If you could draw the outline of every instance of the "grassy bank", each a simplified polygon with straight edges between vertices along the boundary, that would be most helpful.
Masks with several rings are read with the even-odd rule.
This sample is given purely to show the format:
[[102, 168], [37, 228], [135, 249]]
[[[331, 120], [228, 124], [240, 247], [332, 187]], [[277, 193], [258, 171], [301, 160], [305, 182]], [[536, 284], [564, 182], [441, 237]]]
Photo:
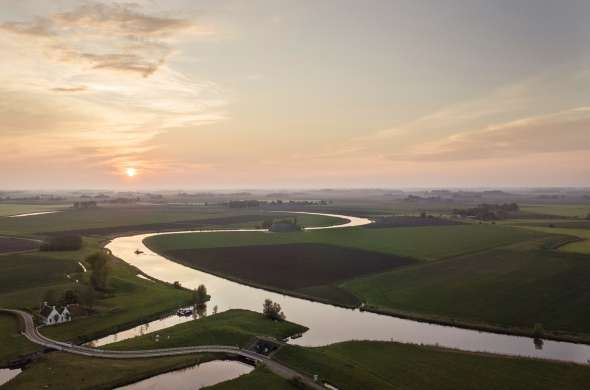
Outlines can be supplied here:
[[0, 312], [0, 367], [17, 358], [24, 355], [38, 351], [40, 347], [28, 341], [25, 337], [20, 334], [20, 324], [18, 318], [10, 314]]
[[107, 345], [104, 349], [125, 350], [164, 348], [203, 345], [236, 345], [245, 346], [256, 336], [267, 336], [281, 339], [299, 333], [305, 332], [308, 328], [286, 321], [272, 321], [257, 313], [251, 311], [234, 309], [207, 317], [177, 325], [157, 332], [158, 337], [154, 334], [149, 334]]
[[282, 349], [276, 354], [276, 358], [293, 368], [311, 375], [318, 374], [320, 378], [341, 389], [443, 389], [456, 390], [497, 389], [510, 390], [567, 388], [573, 390], [586, 388], [590, 380], [590, 369], [584, 366], [527, 359], [508, 358], [446, 350], [437, 348], [384, 342], [346, 342], [319, 348], [306, 348], [291, 346]]
[[155, 375], [194, 365], [200, 363], [215, 359], [216, 355], [199, 355], [144, 359], [123, 360], [91, 358], [57, 352], [44, 356], [29, 366], [15, 378], [2, 387], [7, 390], [34, 389], [51, 389], [106, 390], [136, 382]]
[[204, 388], [207, 390], [244, 390], [261, 389], [284, 390], [293, 390], [298, 389], [288, 381], [274, 374], [268, 370], [262, 367], [258, 367], [252, 372], [246, 375], [243, 375], [235, 379]]

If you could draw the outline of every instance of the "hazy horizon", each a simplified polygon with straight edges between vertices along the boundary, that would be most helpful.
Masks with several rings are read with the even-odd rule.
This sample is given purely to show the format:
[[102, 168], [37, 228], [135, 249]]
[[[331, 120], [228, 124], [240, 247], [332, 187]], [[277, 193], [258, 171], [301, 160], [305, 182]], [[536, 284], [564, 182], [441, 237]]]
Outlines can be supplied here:
[[1, 0], [0, 41], [4, 59], [0, 64], [0, 177], [3, 189], [59, 189], [172, 190], [176, 189], [459, 188], [585, 187], [590, 181], [590, 46], [589, 1], [571, 1], [566, 5], [551, 1], [456, 1], [449, 5], [431, 0], [420, 4], [408, 1], [191, 1], [187, 0], [119, 2], [62, 0], [53, 2]]

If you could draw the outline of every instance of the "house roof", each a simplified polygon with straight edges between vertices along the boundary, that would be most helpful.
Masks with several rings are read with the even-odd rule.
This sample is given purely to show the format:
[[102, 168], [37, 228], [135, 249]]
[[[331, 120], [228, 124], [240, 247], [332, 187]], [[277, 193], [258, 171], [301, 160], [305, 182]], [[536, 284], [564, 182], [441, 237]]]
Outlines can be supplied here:
[[54, 307], [46, 305], [42, 307], [39, 313], [40, 315], [44, 317], [48, 317], [51, 312], [52, 312]]

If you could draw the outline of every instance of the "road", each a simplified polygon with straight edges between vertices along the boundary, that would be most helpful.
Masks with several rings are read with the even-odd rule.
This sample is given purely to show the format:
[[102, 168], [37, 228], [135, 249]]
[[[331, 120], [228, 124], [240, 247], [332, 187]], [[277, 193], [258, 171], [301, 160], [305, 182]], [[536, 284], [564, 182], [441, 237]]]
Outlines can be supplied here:
[[186, 355], [200, 353], [222, 353], [251, 360], [255, 362], [264, 364], [267, 369], [280, 376], [286, 379], [298, 377], [309, 387], [313, 389], [326, 389], [323, 386], [315, 382], [309, 377], [294, 370], [268, 357], [249, 350], [245, 350], [238, 347], [218, 345], [197, 346], [174, 348], [144, 350], [114, 351], [81, 346], [54, 340], [46, 337], [40, 333], [37, 326], [35, 326], [32, 315], [24, 311], [18, 310], [4, 309], [0, 308], [0, 311], [7, 312], [17, 316], [22, 320], [23, 328], [21, 334], [30, 341], [41, 346], [55, 350], [89, 357], [113, 359], [134, 359]]

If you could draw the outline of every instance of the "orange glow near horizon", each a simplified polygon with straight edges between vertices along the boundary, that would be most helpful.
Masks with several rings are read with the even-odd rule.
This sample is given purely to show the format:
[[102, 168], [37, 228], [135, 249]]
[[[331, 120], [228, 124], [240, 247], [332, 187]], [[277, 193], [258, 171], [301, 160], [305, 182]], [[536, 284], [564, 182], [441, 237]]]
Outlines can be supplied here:
[[132, 177], [136, 176], [137, 172], [136, 168], [130, 167], [126, 169], [126, 173], [128, 177]]

